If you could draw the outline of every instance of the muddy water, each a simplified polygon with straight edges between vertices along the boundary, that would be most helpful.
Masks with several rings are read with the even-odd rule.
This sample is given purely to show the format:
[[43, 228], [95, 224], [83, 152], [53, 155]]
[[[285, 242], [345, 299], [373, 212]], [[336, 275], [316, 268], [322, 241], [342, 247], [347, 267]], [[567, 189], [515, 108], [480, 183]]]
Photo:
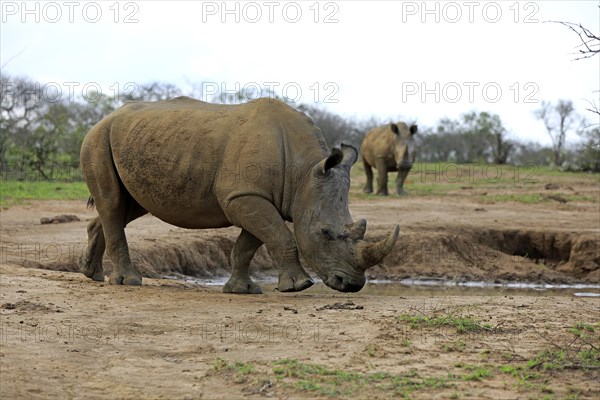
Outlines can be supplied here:
[[[504, 284], [484, 282], [458, 282], [438, 280], [406, 280], [402, 281], [369, 281], [357, 295], [372, 295], [408, 297], [413, 296], [556, 296], [579, 297], [600, 297], [600, 284], [577, 284], [573, 285], [559, 284], [539, 284], [519, 282], [504, 283]], [[184, 278], [168, 277], [181, 280], [194, 285], [222, 287], [227, 279], [207, 280], [192, 278]], [[325, 286], [320, 280], [314, 286], [302, 292], [306, 294], [342, 294]], [[277, 286], [276, 280], [256, 280], [265, 293], [275, 291]]]
[[[558, 287], [545, 287], [541, 285], [514, 284], [501, 286], [496, 286], [489, 284], [483, 284], [479, 282], [465, 282], [460, 285], [435, 284], [428, 282], [369, 282], [357, 295], [376, 295], [405, 297], [424, 296], [527, 296], [567, 296], [590, 297], [600, 296], [600, 285], [571, 286], [565, 285]], [[311, 288], [306, 290], [305, 293], [337, 293], [320, 282]], [[262, 284], [263, 291], [275, 289], [276, 283]]]

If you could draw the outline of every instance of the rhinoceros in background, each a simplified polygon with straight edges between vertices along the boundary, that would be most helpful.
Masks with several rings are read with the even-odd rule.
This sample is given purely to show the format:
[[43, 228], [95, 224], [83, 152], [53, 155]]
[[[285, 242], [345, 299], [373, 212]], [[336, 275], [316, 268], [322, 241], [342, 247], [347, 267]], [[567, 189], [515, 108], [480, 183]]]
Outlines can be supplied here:
[[407, 176], [415, 160], [416, 153], [414, 135], [417, 131], [417, 126], [412, 124], [409, 128], [404, 122], [398, 122], [377, 127], [368, 132], [365, 136], [361, 145], [361, 154], [367, 179], [367, 181], [364, 187], [364, 192], [369, 193], [373, 193], [373, 175], [372, 168], [376, 168], [378, 172], [377, 187], [377, 195], [388, 195], [387, 180], [387, 172], [398, 171], [396, 182], [396, 190], [398, 194], [405, 194], [403, 186]]
[[[97, 123], [86, 136], [81, 148], [81, 164], [83, 173], [99, 215], [88, 226], [88, 248], [81, 260], [81, 272], [95, 280], [104, 280], [102, 258], [106, 247], [114, 266], [110, 281], [114, 284], [140, 285], [143, 280], [131, 263], [124, 227], [147, 212], [170, 224], [191, 229], [217, 228], [234, 225], [242, 228], [231, 254], [232, 274], [223, 292], [240, 293], [260, 293], [262, 289], [249, 278], [249, 264], [257, 249], [265, 243], [279, 271], [278, 290], [283, 291], [301, 291], [311, 286], [313, 281], [299, 262], [298, 249], [310, 268], [331, 288], [345, 292], [358, 291], [365, 285], [365, 269], [379, 262], [392, 250], [399, 233], [399, 226], [386, 238], [373, 244], [363, 240], [366, 228], [365, 219], [353, 222], [348, 210], [349, 172], [357, 157], [357, 149], [344, 145], [329, 152], [320, 131], [308, 117], [281, 102], [271, 99], [258, 99], [242, 105], [215, 105], [184, 97], [165, 101], [127, 104]], [[285, 221], [294, 221], [294, 234], [285, 226]]]

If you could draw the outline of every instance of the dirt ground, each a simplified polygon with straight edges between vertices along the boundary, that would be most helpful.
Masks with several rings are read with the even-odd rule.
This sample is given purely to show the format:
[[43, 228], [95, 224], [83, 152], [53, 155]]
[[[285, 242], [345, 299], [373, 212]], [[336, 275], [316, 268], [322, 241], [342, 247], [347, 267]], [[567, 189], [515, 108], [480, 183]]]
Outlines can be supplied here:
[[[600, 394], [600, 298], [565, 295], [527, 296], [504, 291], [476, 296], [429, 292], [418, 295], [376, 295], [336, 293], [320, 284], [296, 295], [267, 291], [262, 295], [244, 296], [222, 294], [220, 288], [158, 277], [170, 275], [218, 278], [228, 274], [227, 258], [239, 229], [191, 231], [170, 226], [146, 215], [126, 228], [134, 262], [145, 277], [142, 287], [121, 287], [90, 281], [77, 271], [76, 261], [86, 247], [86, 223], [96, 212], [85, 208], [84, 201], [37, 201], [1, 210], [2, 262], [0, 269], [0, 391], [2, 398], [166, 398], [170, 399], [313, 398], [549, 398], [598, 398]], [[367, 238], [383, 237], [399, 222], [402, 234], [394, 252], [369, 272], [370, 279], [428, 279], [570, 283], [600, 283], [599, 254], [600, 215], [597, 202], [483, 203], [462, 197], [458, 196], [352, 199], [351, 215], [368, 219]], [[257, 276], [275, 278], [267, 250], [260, 249], [251, 267]], [[41, 225], [41, 218], [75, 214], [81, 221]]]

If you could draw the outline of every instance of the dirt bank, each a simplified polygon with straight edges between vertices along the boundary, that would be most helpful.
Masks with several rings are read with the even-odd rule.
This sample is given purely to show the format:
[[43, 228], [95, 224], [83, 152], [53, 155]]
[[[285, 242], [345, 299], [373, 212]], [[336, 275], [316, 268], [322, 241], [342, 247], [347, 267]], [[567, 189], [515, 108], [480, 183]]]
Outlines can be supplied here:
[[[467, 280], [548, 282], [557, 283], [600, 282], [600, 213], [596, 204], [559, 203], [527, 204], [511, 203], [483, 205], [466, 201], [450, 202], [446, 199], [402, 198], [355, 200], [350, 204], [353, 217], [365, 217], [368, 221], [367, 238], [376, 239], [388, 234], [396, 223], [401, 224], [401, 236], [393, 252], [379, 265], [369, 270], [368, 275], [371, 279], [439, 278], [461, 281]], [[94, 210], [87, 210], [83, 203], [46, 201], [1, 211], [3, 240], [2, 255], [4, 261], [31, 267], [65, 271], [78, 271], [77, 261], [86, 248], [86, 223], [97, 214]], [[151, 216], [145, 216], [131, 223], [126, 230], [135, 266], [147, 277], [183, 274], [200, 278], [228, 277], [230, 251], [239, 232], [238, 228], [194, 231], [170, 226]], [[263, 246], [256, 255], [251, 268], [258, 276], [276, 276], [270, 256]], [[63, 214], [76, 216], [82, 221], [42, 225], [40, 219]], [[105, 256], [105, 269], [110, 272], [111, 262]]]

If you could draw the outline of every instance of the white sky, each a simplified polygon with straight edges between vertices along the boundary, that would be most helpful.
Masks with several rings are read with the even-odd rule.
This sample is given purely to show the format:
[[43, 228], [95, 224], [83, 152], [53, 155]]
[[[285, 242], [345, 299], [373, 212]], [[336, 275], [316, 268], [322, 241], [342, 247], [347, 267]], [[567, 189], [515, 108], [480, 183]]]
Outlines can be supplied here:
[[[456, 118], [462, 113], [475, 110], [499, 114], [512, 137], [549, 144], [543, 125], [531, 115], [541, 100], [571, 99], [579, 113], [593, 118], [585, 109], [591, 99], [600, 104], [600, 56], [587, 60], [573, 61], [579, 38], [563, 26], [542, 21], [557, 20], [581, 23], [596, 33], [600, 32], [600, 1], [440, 1], [313, 1], [283, 1], [229, 2], [216, 1], [54, 2], [27, 2], [25, 11], [22, 0], [1, 2], [0, 61], [4, 73], [28, 77], [43, 84], [74, 82], [76, 95], [81, 95], [83, 86], [98, 84], [107, 95], [131, 82], [141, 84], [156, 80], [172, 83], [185, 89], [190, 82], [204, 85], [209, 90], [221, 85], [228, 90], [269, 83], [281, 94], [284, 86], [288, 88], [287, 95], [307, 104], [318, 99], [327, 108], [346, 117], [396, 119], [400, 117], [417, 121], [421, 126], [433, 126], [442, 117]], [[127, 15], [134, 23], [125, 23]], [[225, 7], [233, 12], [225, 15]]]

